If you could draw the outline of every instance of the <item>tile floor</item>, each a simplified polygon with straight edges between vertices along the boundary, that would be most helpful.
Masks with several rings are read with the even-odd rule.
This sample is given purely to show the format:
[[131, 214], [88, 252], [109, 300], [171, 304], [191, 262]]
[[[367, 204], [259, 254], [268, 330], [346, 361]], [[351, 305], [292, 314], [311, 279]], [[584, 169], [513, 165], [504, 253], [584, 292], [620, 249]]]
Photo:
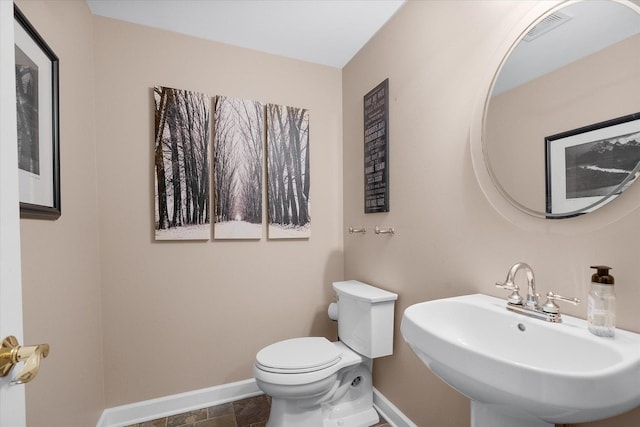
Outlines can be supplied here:
[[[271, 402], [269, 397], [264, 395], [258, 396], [212, 407], [201, 409], [141, 423], [132, 425], [126, 427], [265, 427], [268, 418]], [[374, 427], [391, 427], [381, 416], [381, 421]]]

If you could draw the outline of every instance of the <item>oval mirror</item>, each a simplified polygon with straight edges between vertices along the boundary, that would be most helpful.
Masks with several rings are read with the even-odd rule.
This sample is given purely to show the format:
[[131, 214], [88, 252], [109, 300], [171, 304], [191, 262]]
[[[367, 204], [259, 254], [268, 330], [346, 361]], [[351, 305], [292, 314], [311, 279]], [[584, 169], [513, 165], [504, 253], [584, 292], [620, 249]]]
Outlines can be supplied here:
[[595, 210], [612, 200], [634, 182], [640, 168], [640, 16], [636, 6], [615, 1], [591, 1], [569, 2], [551, 11], [527, 29], [503, 61], [496, 75], [485, 107], [482, 134], [482, 146], [486, 165], [496, 187], [511, 204], [532, 215], [544, 218], [566, 218]]

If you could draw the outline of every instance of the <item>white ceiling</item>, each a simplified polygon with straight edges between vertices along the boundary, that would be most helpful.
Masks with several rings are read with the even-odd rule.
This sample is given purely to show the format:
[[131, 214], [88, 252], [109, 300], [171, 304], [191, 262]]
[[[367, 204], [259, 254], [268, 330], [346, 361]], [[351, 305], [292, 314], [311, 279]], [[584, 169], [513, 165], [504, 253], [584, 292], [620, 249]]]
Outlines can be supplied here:
[[406, 0], [86, 0], [93, 14], [185, 34], [193, 36], [338, 68], [342, 68], [388, 20], [402, 5]]

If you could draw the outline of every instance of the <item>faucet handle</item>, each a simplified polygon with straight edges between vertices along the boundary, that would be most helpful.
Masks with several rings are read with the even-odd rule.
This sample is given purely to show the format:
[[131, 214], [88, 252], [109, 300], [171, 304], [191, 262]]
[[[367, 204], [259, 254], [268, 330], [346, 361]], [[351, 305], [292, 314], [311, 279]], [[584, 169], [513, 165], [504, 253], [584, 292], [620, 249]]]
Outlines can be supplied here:
[[509, 303], [517, 305], [522, 305], [523, 299], [519, 293], [519, 287], [514, 283], [510, 281], [505, 282], [496, 282], [495, 285], [496, 287], [511, 291], [512, 292], [507, 299]]
[[495, 283], [496, 287], [508, 290], [515, 291], [519, 291], [519, 288], [515, 283], [511, 282], [499, 282], [499, 281]]
[[579, 298], [575, 297], [570, 298], [559, 295], [549, 291], [547, 294], [547, 300], [543, 306], [542, 305], [542, 310], [546, 313], [558, 314], [561, 308], [554, 301], [562, 301], [570, 303], [577, 306], [581, 301]]

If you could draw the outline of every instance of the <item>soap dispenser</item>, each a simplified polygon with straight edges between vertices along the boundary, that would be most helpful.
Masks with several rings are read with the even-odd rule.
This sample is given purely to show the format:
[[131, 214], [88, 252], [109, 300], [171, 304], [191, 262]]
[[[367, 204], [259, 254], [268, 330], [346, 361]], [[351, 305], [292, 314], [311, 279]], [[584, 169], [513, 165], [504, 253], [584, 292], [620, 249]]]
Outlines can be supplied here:
[[616, 299], [614, 289], [614, 277], [609, 274], [610, 267], [604, 266], [590, 266], [598, 271], [592, 275], [590, 290], [588, 297], [588, 328], [594, 335], [606, 337], [613, 337], [615, 334], [615, 321]]

